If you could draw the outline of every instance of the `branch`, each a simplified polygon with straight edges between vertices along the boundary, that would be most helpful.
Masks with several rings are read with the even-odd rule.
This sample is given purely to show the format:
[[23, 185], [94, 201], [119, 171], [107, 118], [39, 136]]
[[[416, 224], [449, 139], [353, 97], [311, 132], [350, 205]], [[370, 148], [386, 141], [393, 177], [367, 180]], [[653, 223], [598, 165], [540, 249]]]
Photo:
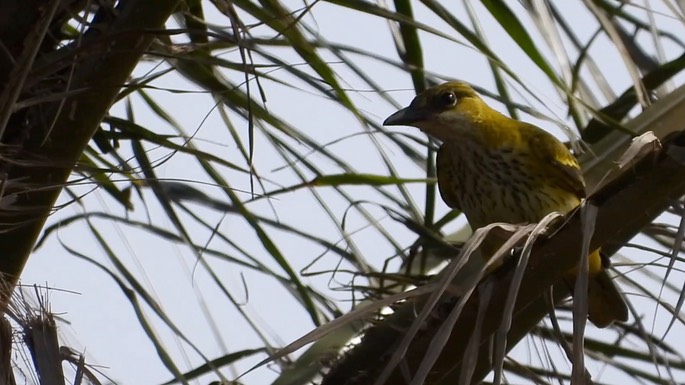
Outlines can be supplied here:
[[0, 308], [5, 306], [43, 225], [73, 168], [78, 161], [92, 136], [136, 65], [154, 37], [150, 31], [160, 29], [178, 4], [178, 0], [133, 0], [119, 3], [116, 16], [110, 21], [97, 24], [89, 29], [75, 45], [64, 49], [74, 51], [73, 70], [68, 80], [68, 87], [59, 103], [46, 103], [34, 106], [30, 126], [23, 130], [11, 127], [22, 134], [19, 145], [16, 141], [9, 143], [3, 136], [4, 149], [11, 148], [13, 152], [11, 157], [5, 154], [0, 158], [3, 174], [0, 207], [0, 243], [3, 251], [0, 260], [0, 271], [6, 280], [0, 293]]
[[[590, 249], [602, 248], [612, 252], [633, 237], [645, 226], [649, 224], [673, 202], [685, 193], [685, 133], [679, 132], [664, 139], [664, 146], [643, 146], [635, 163], [620, 171], [616, 177], [587, 200], [598, 209], [595, 232], [590, 242]], [[503, 312], [515, 270], [511, 264], [506, 264], [479, 284], [478, 288], [468, 300], [424, 384], [458, 384], [464, 369], [473, 370], [472, 383], [478, 383], [493, 369], [492, 344], [502, 324]], [[531, 254], [515, 304], [512, 323], [507, 333], [507, 351], [517, 344], [548, 312], [542, 293], [549, 292], [551, 286], [557, 284], [554, 291], [557, 303], [568, 296], [568, 289], [558, 284], [565, 272], [577, 265], [582, 249], [583, 227], [581, 223], [580, 211], [576, 211], [552, 237], [537, 243]], [[389, 358], [427, 299], [420, 297], [399, 307], [392, 316], [368, 330], [361, 344], [345, 356], [324, 378], [323, 385], [339, 385], [374, 384]], [[444, 293], [442, 302], [436, 306], [431, 317], [422, 323], [422, 329], [412, 341], [403, 358], [388, 380], [378, 384], [409, 384], [425, 357], [432, 353], [431, 344], [440, 326], [458, 299]], [[491, 292], [484, 311], [479, 309], [480, 292], [487, 283]], [[467, 350], [475, 341], [477, 350]]]

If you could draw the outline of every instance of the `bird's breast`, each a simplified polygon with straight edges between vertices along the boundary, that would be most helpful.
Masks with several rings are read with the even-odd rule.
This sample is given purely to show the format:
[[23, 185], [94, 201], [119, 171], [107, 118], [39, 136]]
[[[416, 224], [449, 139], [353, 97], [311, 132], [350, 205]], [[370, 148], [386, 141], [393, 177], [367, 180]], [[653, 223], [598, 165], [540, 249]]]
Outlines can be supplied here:
[[509, 147], [491, 149], [472, 143], [463, 143], [459, 145], [449, 145], [445, 154], [450, 160], [448, 170], [437, 170], [444, 176], [439, 178], [440, 191], [443, 196], [448, 192], [457, 199], [462, 210], [473, 227], [477, 228], [496, 222], [503, 222], [516, 224], [538, 222], [545, 216], [554, 211], [565, 214], [577, 206], [580, 201], [575, 194], [552, 182], [556, 179], [549, 175], [549, 165], [541, 164], [532, 153]]

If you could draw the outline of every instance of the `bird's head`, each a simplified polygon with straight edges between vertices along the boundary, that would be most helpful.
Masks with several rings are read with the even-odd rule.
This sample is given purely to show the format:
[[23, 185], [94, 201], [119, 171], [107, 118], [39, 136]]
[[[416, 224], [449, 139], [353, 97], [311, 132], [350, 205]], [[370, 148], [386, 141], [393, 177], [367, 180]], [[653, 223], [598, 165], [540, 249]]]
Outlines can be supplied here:
[[465, 83], [457, 81], [451, 81], [428, 89], [414, 98], [409, 106], [396, 112], [386, 119], [383, 124], [387, 126], [394, 125], [405, 125], [417, 127], [426, 133], [444, 142], [453, 139], [462, 139], [470, 134], [474, 134], [474, 128], [494, 111], [489, 108], [472, 87]]

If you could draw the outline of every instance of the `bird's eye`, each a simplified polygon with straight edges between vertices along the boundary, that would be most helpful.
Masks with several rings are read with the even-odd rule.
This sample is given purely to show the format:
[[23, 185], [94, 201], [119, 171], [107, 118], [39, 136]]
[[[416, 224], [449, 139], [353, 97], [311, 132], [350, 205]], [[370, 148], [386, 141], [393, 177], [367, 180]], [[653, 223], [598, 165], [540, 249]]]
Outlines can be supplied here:
[[457, 98], [454, 92], [448, 91], [450, 92], [446, 92], [442, 93], [439, 97], [439, 100], [442, 106], [445, 107], [450, 107], [455, 105], [457, 101]]

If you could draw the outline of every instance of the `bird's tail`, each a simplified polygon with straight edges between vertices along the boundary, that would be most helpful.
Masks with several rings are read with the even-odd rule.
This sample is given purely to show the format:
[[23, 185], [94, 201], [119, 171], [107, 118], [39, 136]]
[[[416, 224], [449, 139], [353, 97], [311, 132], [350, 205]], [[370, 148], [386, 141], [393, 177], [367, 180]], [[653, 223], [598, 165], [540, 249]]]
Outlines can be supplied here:
[[618, 321], [624, 322], [628, 320], [628, 308], [622, 295], [615, 284], [609, 276], [606, 270], [603, 269], [589, 276], [588, 291], [588, 317], [591, 322], [599, 328], [604, 328], [610, 326], [613, 322]]

